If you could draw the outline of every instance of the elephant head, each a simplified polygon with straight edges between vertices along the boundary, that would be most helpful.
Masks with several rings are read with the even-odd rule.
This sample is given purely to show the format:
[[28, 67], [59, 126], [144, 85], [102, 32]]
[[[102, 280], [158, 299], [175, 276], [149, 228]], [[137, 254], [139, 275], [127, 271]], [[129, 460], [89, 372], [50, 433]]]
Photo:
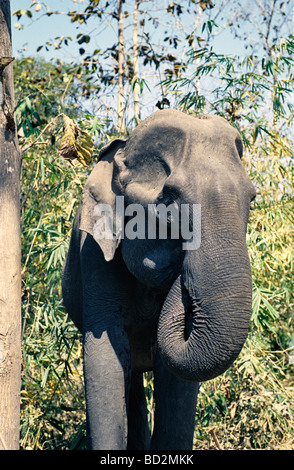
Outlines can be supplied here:
[[[116, 140], [102, 150], [99, 162], [89, 178], [84, 194], [81, 229], [91, 233], [100, 245], [106, 261], [111, 262], [119, 245], [126, 265], [135, 277], [145, 284], [159, 289], [166, 293], [158, 324], [158, 348], [165, 364], [176, 375], [185, 380], [200, 382], [211, 379], [224, 372], [238, 356], [246, 338], [250, 320], [252, 288], [251, 271], [246, 242], [246, 234], [250, 203], [255, 196], [255, 190], [241, 163], [242, 141], [238, 132], [223, 118], [216, 116], [193, 117], [175, 110], [161, 110], [146, 119], [133, 131], [127, 140]], [[180, 234], [179, 238], [163, 240], [145, 237], [133, 241], [123, 235], [121, 217], [115, 212], [117, 196], [123, 196], [125, 206], [136, 203], [147, 209], [161, 203], [167, 206], [173, 205], [180, 210], [184, 205], [190, 209], [188, 220], [193, 233], [198, 232], [198, 243], [194, 247]], [[96, 235], [100, 214], [95, 207], [101, 203], [109, 206], [114, 214], [114, 223], [106, 240]], [[197, 227], [192, 227], [194, 220], [191, 214], [195, 205], [201, 208], [201, 220], [196, 221]]]

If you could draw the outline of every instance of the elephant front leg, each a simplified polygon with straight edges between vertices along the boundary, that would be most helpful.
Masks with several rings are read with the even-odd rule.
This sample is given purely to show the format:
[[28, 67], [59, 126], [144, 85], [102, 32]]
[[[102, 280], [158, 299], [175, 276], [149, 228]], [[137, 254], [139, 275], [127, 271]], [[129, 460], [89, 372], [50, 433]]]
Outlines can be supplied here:
[[105, 450], [125, 450], [127, 446], [127, 421], [126, 404], [129, 391], [131, 371], [129, 345], [127, 334], [123, 327], [119, 325], [97, 329], [93, 332], [88, 330], [84, 334], [84, 368], [87, 416], [87, 445], [88, 449]]
[[151, 450], [191, 450], [193, 446], [193, 440], [195, 424], [195, 418], [197, 397], [199, 389], [199, 383], [186, 382], [179, 379], [170, 372], [163, 364], [157, 353], [154, 370], [154, 384], [155, 406], [155, 421], [153, 434], [151, 442]]

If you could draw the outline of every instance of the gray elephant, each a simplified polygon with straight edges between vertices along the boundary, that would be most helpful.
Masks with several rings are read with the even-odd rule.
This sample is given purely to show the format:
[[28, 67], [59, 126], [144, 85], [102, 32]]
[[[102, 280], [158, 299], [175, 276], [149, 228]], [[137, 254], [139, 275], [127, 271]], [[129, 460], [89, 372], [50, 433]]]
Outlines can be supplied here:
[[[87, 425], [87, 444], [89, 449], [121, 450], [125, 449], [192, 450], [196, 403], [199, 384], [223, 373], [238, 356], [246, 338], [250, 321], [252, 289], [251, 271], [246, 242], [246, 234], [250, 203], [255, 196], [255, 190], [241, 163], [242, 141], [238, 132], [223, 118], [212, 115], [194, 117], [173, 109], [159, 110], [138, 125], [127, 140], [116, 139], [101, 150], [98, 162], [87, 180], [73, 226], [71, 240], [63, 274], [63, 297], [68, 314], [83, 334], [83, 343]], [[149, 435], [142, 372], [150, 370], [154, 372], [155, 420], [153, 435]], [[176, 230], [175, 221], [186, 220], [186, 235]], [[166, 229], [165, 236], [158, 236], [160, 226]], [[165, 215], [158, 207], [169, 207]]]

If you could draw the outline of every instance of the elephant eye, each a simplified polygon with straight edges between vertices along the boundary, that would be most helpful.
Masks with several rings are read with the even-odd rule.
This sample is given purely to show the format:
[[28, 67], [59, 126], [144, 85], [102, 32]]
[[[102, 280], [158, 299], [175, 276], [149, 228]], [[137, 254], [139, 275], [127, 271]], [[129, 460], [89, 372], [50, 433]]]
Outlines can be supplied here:
[[178, 188], [172, 185], [168, 185], [166, 184], [163, 189], [161, 194], [160, 201], [167, 205], [172, 204], [178, 199], [180, 195], [179, 192]]
[[159, 203], [155, 206], [155, 210], [156, 216], [162, 223], [166, 223], [170, 224], [175, 221], [178, 220], [179, 216], [179, 206], [177, 202], [176, 201], [170, 202], [172, 201], [165, 201]]

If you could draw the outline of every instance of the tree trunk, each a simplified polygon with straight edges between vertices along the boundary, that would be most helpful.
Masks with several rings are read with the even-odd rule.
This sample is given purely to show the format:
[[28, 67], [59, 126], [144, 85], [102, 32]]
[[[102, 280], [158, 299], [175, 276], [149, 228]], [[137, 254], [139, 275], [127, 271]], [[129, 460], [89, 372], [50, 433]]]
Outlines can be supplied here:
[[20, 156], [14, 119], [13, 67], [11, 61], [12, 50], [11, 43], [11, 23], [10, 4], [9, 0], [0, 0], [0, 449], [14, 450], [19, 448], [20, 389], [21, 359], [21, 313], [20, 220]]
[[139, 102], [140, 87], [138, 82], [139, 76], [138, 50], [138, 6], [141, 0], [135, 0], [134, 11], [134, 15], [133, 38], [133, 54], [134, 76], [134, 116], [137, 125], [140, 119], [140, 100]]
[[124, 43], [123, 20], [123, 13], [122, 6], [123, 0], [118, 0], [118, 43], [119, 41], [118, 48], [118, 132], [121, 133], [124, 131], [124, 86], [123, 82], [124, 74]]

